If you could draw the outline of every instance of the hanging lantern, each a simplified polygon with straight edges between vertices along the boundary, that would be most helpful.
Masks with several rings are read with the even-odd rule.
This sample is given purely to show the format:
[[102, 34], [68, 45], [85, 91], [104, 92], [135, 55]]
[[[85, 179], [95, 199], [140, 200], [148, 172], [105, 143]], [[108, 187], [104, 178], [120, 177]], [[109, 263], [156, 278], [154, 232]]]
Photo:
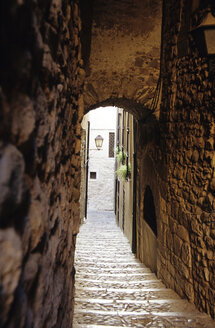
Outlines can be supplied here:
[[215, 18], [212, 14], [211, 12], [210, 12], [201, 24], [191, 31], [191, 33], [194, 39], [199, 52], [202, 56], [209, 57], [215, 57]]
[[100, 150], [102, 147], [104, 138], [103, 140], [103, 137], [100, 135], [98, 135], [95, 139], [95, 144], [98, 150]]

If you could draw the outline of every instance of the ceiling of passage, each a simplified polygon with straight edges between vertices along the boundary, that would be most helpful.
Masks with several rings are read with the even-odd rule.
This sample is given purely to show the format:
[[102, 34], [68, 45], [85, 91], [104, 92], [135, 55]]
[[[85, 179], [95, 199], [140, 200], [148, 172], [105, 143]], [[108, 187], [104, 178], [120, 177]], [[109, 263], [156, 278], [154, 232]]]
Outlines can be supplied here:
[[[106, 104], [115, 105], [114, 99], [118, 99], [127, 100], [131, 103], [143, 104], [145, 106], [149, 105], [154, 93], [155, 88], [158, 80], [160, 68], [161, 23], [162, 7], [162, 0], [94, 0], [93, 5], [93, 13], [91, 43], [91, 49], [88, 66], [84, 97], [85, 101], [85, 108], [94, 108], [108, 100]], [[143, 106], [138, 106], [139, 110]]]

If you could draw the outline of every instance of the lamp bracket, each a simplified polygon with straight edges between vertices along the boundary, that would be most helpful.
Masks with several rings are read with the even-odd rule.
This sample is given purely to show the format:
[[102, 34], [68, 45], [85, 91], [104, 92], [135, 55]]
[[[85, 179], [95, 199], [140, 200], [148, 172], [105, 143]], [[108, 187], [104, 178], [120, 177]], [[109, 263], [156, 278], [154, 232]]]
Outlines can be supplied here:
[[209, 63], [209, 71], [213, 73], [214, 75], [215, 71], [215, 58], [210, 58]]
[[210, 6], [211, 8], [211, 12], [214, 17], [215, 17], [215, 4], [214, 0], [209, 1], [211, 2]]

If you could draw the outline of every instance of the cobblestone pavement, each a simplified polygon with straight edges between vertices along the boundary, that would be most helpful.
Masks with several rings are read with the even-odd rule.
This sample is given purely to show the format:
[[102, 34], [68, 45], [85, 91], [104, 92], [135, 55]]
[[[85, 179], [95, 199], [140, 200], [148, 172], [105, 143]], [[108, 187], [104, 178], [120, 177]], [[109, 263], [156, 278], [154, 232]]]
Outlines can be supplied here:
[[152, 327], [157, 328], [161, 327], [190, 328], [215, 328], [215, 322], [205, 314], [201, 313], [191, 304], [184, 300], [180, 299], [178, 295], [170, 289], [166, 288], [162, 282], [145, 266], [138, 261], [132, 253], [128, 241], [116, 224], [113, 212], [90, 212], [88, 220], [82, 225], [77, 240], [75, 265], [76, 269], [75, 296], [75, 306], [74, 313], [73, 328], [101, 328], [140, 327]]

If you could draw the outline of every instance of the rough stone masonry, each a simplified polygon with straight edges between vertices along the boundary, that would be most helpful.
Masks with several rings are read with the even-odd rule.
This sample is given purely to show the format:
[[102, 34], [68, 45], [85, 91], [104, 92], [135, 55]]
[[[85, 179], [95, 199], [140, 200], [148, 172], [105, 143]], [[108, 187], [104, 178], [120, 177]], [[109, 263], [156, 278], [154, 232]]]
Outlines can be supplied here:
[[1, 4], [1, 26], [2, 46], [1, 50], [0, 127], [0, 327], [69, 327], [72, 320], [72, 303], [74, 279], [73, 262], [75, 241], [79, 223], [79, 180], [80, 122], [83, 111], [82, 89], [84, 76], [83, 63], [81, 57], [80, 34], [81, 25], [78, 1], [47, 1], [8, 0]]
[[[194, 26], [209, 8], [210, 0], [201, 1], [193, 13], [189, 13], [186, 0], [163, 0], [162, 53], [161, 60], [162, 82], [161, 109], [157, 115], [156, 130], [160, 137], [156, 139], [151, 121], [144, 121], [146, 107], [153, 95], [159, 73], [158, 36], [161, 27], [152, 28], [160, 19], [161, 1], [135, 0], [130, 4], [124, 0], [112, 8], [113, 2], [95, 1], [92, 51], [91, 56], [92, 70], [87, 66], [87, 78], [85, 88], [85, 110], [82, 93], [85, 75], [81, 51], [81, 23], [79, 11], [79, 0], [9, 0], [1, 3], [1, 34], [0, 143], [0, 327], [70, 327], [72, 320], [74, 273], [74, 252], [79, 223], [80, 155], [80, 122], [84, 113], [100, 104], [123, 106], [138, 118], [137, 171], [137, 228], [138, 246], [137, 255], [140, 259], [143, 251], [141, 238], [145, 187], [149, 185], [154, 197], [158, 230], [158, 276], [170, 287], [176, 290], [180, 296], [187, 298], [199, 308], [214, 317], [215, 311], [215, 287], [214, 283], [215, 261], [215, 228], [211, 222], [215, 210], [214, 115], [215, 96], [209, 71], [207, 59], [199, 56], [193, 42], [188, 36], [187, 17], [191, 18]], [[102, 30], [117, 50], [117, 34], [120, 38], [119, 50], [114, 58], [118, 68], [114, 69], [106, 55], [107, 46], [110, 51], [110, 43], [101, 43]], [[120, 9], [120, 3], [123, 8], [130, 5], [130, 11], [122, 10], [122, 24], [118, 24], [119, 14], [111, 22], [109, 13]], [[139, 18], [130, 20], [134, 27], [134, 34], [127, 35], [128, 17], [139, 13]], [[89, 46], [85, 48], [85, 55], [89, 57], [90, 31], [85, 39], [82, 34], [82, 41]], [[140, 27], [144, 17], [147, 29], [143, 33], [145, 42], [141, 43]], [[105, 27], [99, 20], [98, 12], [108, 13], [108, 22], [104, 16]], [[130, 42], [135, 42], [135, 32], [141, 49], [139, 54], [138, 47], [130, 48]], [[181, 48], [183, 36], [188, 48], [188, 53]], [[108, 69], [102, 70], [102, 55]], [[83, 21], [85, 27], [91, 25], [90, 19]], [[154, 34], [156, 43], [150, 46]], [[82, 7], [87, 1], [81, 0]], [[147, 51], [141, 46], [145, 43]], [[139, 24], [135, 30], [135, 21]], [[98, 49], [97, 44], [104, 48]]]

